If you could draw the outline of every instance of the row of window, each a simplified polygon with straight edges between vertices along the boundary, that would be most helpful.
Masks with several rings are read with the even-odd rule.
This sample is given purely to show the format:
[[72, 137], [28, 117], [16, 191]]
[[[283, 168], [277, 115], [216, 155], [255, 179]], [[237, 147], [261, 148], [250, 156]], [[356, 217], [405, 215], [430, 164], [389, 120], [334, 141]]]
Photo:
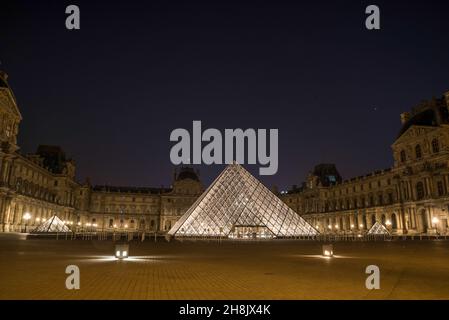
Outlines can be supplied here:
[[[440, 147], [439, 140], [436, 138], [434, 138], [431, 143], [432, 153], [437, 153], [440, 151]], [[415, 147], [415, 158], [417, 159], [421, 159], [422, 157], [422, 149], [420, 144], [417, 144]], [[401, 162], [406, 162], [407, 159], [405, 150], [401, 150], [400, 154], [400, 158]]]

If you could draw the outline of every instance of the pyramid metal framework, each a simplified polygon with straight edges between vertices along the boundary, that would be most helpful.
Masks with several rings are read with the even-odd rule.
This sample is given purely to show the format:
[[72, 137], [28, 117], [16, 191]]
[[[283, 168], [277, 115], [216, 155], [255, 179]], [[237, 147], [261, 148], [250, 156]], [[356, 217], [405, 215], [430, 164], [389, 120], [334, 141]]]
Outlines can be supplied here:
[[70, 232], [71, 230], [65, 225], [63, 221], [59, 219], [56, 215], [55, 215], [50, 218], [41, 224], [30, 233], [47, 233], [66, 232]]
[[177, 237], [214, 237], [245, 238], [264, 238], [310, 236], [320, 233], [310, 225], [239, 164], [234, 163], [227, 166], [209, 187], [174, 225], [167, 234]]
[[369, 235], [388, 235], [390, 234], [388, 230], [387, 230], [385, 226], [378, 222], [376, 222], [370, 229], [368, 232]]

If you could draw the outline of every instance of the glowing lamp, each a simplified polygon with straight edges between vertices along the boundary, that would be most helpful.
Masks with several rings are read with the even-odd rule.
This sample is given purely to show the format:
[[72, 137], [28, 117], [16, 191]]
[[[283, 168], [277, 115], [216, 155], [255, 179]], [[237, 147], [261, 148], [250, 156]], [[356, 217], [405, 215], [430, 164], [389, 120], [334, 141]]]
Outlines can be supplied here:
[[439, 219], [437, 217], [433, 217], [432, 219], [432, 223], [435, 224], [439, 223]]
[[322, 248], [322, 255], [325, 257], [332, 257], [333, 255], [333, 245], [331, 244], [326, 244], [328, 245], [323, 245]]
[[129, 245], [127, 244], [117, 244], [115, 247], [115, 257], [118, 259], [123, 259], [128, 258], [129, 252]]
[[23, 219], [27, 221], [31, 219], [31, 214], [30, 213], [26, 213], [23, 215]]
[[390, 225], [392, 224], [390, 220], [388, 220], [384, 223], [388, 226], [392, 226]]

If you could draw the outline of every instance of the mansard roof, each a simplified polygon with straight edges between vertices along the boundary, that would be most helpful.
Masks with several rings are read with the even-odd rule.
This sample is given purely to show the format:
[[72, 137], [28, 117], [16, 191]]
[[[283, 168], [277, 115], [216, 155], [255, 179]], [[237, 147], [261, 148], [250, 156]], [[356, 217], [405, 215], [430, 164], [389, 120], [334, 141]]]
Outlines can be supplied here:
[[194, 170], [193, 168], [189, 167], [182, 167], [176, 177], [176, 181], [184, 180], [185, 179], [189, 179], [194, 180], [199, 182], [200, 181], [198, 175]]
[[440, 99], [433, 99], [430, 101], [424, 101], [418, 106], [412, 110], [411, 117], [405, 122], [401, 128], [397, 137], [398, 138], [404, 134], [411, 126], [426, 126], [435, 127], [440, 125], [449, 123], [449, 116], [448, 107], [445, 102], [444, 98]]
[[335, 164], [323, 163], [324, 164], [319, 164], [315, 166], [312, 175], [317, 176], [319, 180], [321, 185], [326, 187], [332, 185], [334, 185], [338, 183], [341, 183], [342, 179], [342, 178], [337, 169]]
[[43, 158], [43, 165], [47, 168], [52, 172], [56, 174], [60, 174], [63, 173], [64, 168], [67, 161], [65, 153], [61, 147], [59, 146], [43, 145], [39, 145], [36, 154]]

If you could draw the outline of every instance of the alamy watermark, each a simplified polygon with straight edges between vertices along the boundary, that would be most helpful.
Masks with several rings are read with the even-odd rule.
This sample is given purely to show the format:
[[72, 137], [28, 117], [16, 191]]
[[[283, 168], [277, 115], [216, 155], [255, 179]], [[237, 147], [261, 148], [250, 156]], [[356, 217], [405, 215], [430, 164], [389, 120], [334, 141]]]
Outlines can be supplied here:
[[[234, 160], [240, 164], [258, 164], [265, 167], [259, 168], [259, 175], [275, 175], [278, 169], [278, 129], [239, 129], [224, 129], [224, 138], [219, 129], [209, 128], [202, 132], [201, 121], [193, 121], [192, 136], [188, 130], [182, 128], [178, 128], [172, 131], [170, 135], [170, 141], [177, 142], [171, 149], [170, 154], [171, 161], [174, 165], [185, 164], [231, 164]], [[268, 146], [267, 135], [269, 136], [269, 144]]]

